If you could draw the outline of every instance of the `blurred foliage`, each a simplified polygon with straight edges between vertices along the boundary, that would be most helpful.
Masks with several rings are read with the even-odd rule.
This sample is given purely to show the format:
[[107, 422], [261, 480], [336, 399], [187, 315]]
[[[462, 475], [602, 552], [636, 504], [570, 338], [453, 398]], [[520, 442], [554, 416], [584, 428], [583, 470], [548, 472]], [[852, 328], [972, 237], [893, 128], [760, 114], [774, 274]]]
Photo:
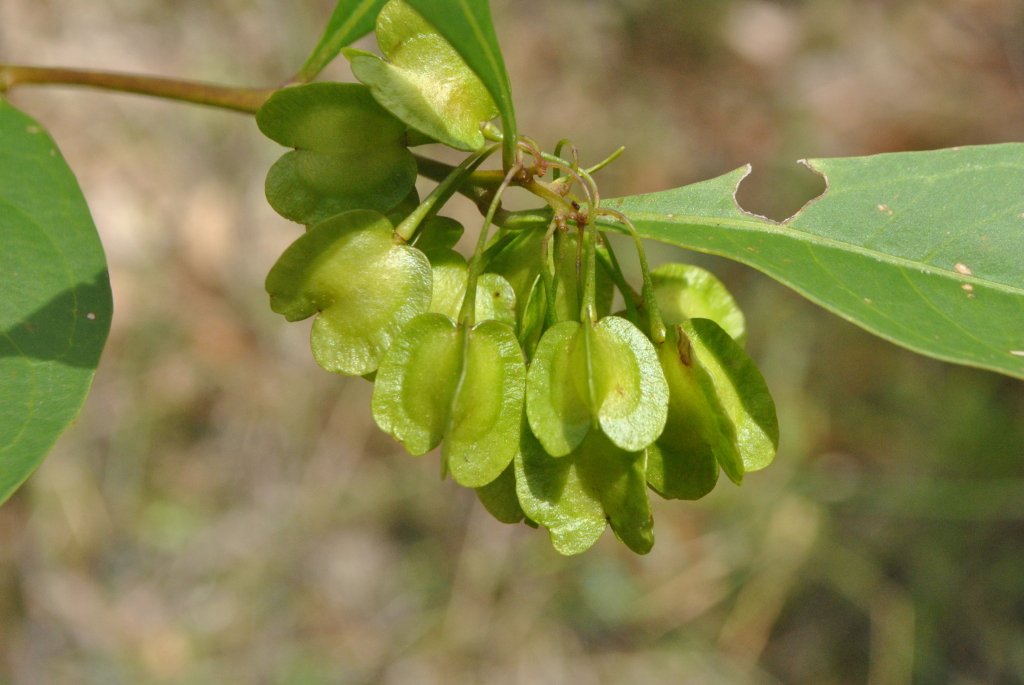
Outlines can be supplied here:
[[[581, 558], [559, 558], [541, 532], [491, 521], [467, 490], [438, 481], [436, 455], [410, 458], [369, 419], [370, 384], [323, 373], [310, 358], [307, 329], [272, 316], [261, 284], [268, 268], [301, 229], [275, 216], [263, 197], [263, 178], [279, 151], [243, 116], [139, 98], [59, 89], [22, 90], [13, 100], [48, 125], [80, 179], [109, 252], [116, 310], [113, 333], [85, 413], [30, 482], [0, 513], [0, 681], [14, 684], [263, 683], [270, 685], [484, 683], [793, 683], [1024, 683], [1024, 389], [1020, 382], [915, 356], [863, 333], [743, 266], [652, 244], [652, 261], [688, 260], [712, 269], [731, 288], [748, 316], [750, 347], [778, 401], [784, 439], [778, 460], [737, 488], [724, 481], [700, 503], [655, 502], [657, 544], [651, 556], [636, 559], [608, 537]], [[1016, 0], [791, 0], [495, 0], [495, 14], [512, 76], [521, 129], [548, 146], [570, 133], [590, 164], [624, 143], [629, 151], [600, 177], [605, 196], [656, 190], [708, 178], [752, 161], [740, 198], [749, 209], [784, 218], [821, 189], [795, 159], [1019, 140], [1024, 136], [1024, 7]], [[330, 12], [327, 0], [183, 3], [166, 0], [6, 0], [0, 4], [0, 55], [4, 60], [147, 72], [251, 85], [281, 82], [298, 67]], [[474, 209], [463, 202], [456, 217], [477, 226]], [[335, 64], [327, 76], [351, 81], [345, 64]]]

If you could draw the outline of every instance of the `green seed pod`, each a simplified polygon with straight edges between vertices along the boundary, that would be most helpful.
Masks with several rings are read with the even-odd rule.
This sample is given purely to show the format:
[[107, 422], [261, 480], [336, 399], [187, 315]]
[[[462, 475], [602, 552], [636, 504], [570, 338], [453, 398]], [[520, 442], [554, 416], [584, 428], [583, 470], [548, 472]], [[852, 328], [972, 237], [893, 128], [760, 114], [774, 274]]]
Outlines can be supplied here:
[[411, 7], [400, 0], [393, 0], [384, 6], [378, 16], [376, 33], [378, 43], [385, 60], [366, 52], [350, 48], [343, 51], [350, 62], [356, 78], [369, 87], [377, 101], [409, 126], [444, 144], [457, 149], [469, 151], [480, 149], [485, 143], [480, 125], [495, 118], [498, 110], [486, 87], [453, 47]]
[[462, 362], [461, 331], [450, 318], [441, 314], [429, 313], [417, 317], [410, 322], [394, 342], [378, 370], [372, 401], [373, 416], [379, 427], [402, 443], [411, 455], [420, 456], [437, 447], [443, 438], [451, 402], [459, 382]]
[[[722, 408], [734, 426], [736, 443], [745, 473], [759, 470], [770, 464], [778, 450], [779, 430], [775, 406], [763, 377], [756, 365], [737, 343], [716, 323], [710, 319], [696, 318], [682, 323], [681, 327], [691, 342], [694, 355], [702, 368], [706, 370]], [[728, 467], [722, 462], [723, 470]]]
[[546, 316], [547, 303], [543, 280], [538, 274], [529, 293], [527, 304], [522, 315], [519, 334], [519, 341], [528, 360], [533, 358], [536, 348], [543, 333]]
[[311, 333], [311, 345], [315, 359], [325, 370], [350, 375], [362, 375], [375, 371], [388, 348], [407, 322], [428, 309], [431, 292], [431, 272], [429, 262], [422, 252], [396, 241], [391, 223], [382, 215], [368, 210], [358, 210], [338, 215], [315, 226], [292, 244], [281, 256], [268, 275], [266, 285], [273, 311], [282, 314], [291, 322], [319, 314]]
[[274, 93], [257, 113], [257, 123], [264, 134], [282, 145], [297, 149], [286, 154], [271, 168], [266, 181], [267, 198], [275, 210], [288, 219], [310, 225], [345, 211], [364, 208], [386, 213], [396, 207], [412, 190], [417, 174], [415, 158], [402, 143], [405, 126], [375, 102], [366, 86], [325, 82], [285, 88]]
[[702, 318], [714, 320], [735, 340], [743, 347], [746, 340], [745, 317], [732, 296], [722, 283], [711, 273], [697, 266], [677, 263], [661, 265], [651, 273], [652, 280], [658, 305], [666, 326], [680, 324], [689, 318]]
[[[521, 320], [543, 263], [542, 248], [544, 231], [532, 230], [522, 232], [489, 262], [487, 271], [501, 275], [510, 283], [515, 291], [519, 307], [517, 314]], [[576, 275], [577, 235], [570, 233], [557, 236], [556, 254], [561, 258], [557, 260], [556, 321], [579, 320], [578, 289]], [[599, 318], [609, 314], [614, 296], [614, 284], [603, 270], [597, 272], [596, 289], [597, 313]]]
[[514, 464], [510, 463], [498, 478], [487, 485], [475, 489], [479, 499], [488, 512], [502, 523], [513, 524], [524, 520], [525, 515], [520, 505], [516, 492], [516, 485]]
[[710, 377], [695, 359], [689, 339], [678, 326], [668, 326], [666, 341], [655, 346], [669, 387], [669, 408], [664, 432], [648, 449], [647, 481], [653, 489], [665, 499], [697, 500], [710, 492], [716, 484], [719, 474], [719, 463], [725, 464], [728, 476], [738, 483], [742, 479], [743, 467], [735, 442], [735, 429], [718, 402]]
[[506, 469], [518, 448], [526, 370], [521, 351], [511, 329], [498, 321], [484, 321], [468, 331], [443, 314], [427, 313], [412, 320], [392, 346], [379, 369], [372, 401], [373, 415], [379, 426], [404, 444], [412, 455], [424, 454], [444, 441], [442, 458], [456, 482], [467, 487], [481, 487], [490, 483]]
[[643, 450], [661, 434], [666, 420], [668, 401], [668, 387], [652, 344], [635, 326], [622, 318], [609, 316], [596, 323], [563, 322], [549, 328], [541, 339], [529, 369], [526, 408], [531, 428], [549, 454], [558, 457], [572, 453], [596, 425], [619, 448], [629, 451]]
[[[454, 320], [458, 318], [467, 285], [468, 276], [467, 262], [461, 254], [449, 249], [432, 249], [425, 253], [430, 261], [433, 272], [433, 287], [431, 303], [428, 311], [443, 314]], [[475, 321], [496, 320], [514, 328], [516, 324], [515, 303], [515, 294], [511, 286], [502, 278], [495, 274], [482, 274], [477, 283], [477, 294], [475, 302]]]
[[653, 522], [645, 482], [645, 455], [643, 451], [632, 453], [619, 449], [599, 431], [591, 431], [577, 449], [569, 455], [561, 458], [551, 457], [532, 434], [528, 426], [522, 428], [522, 446], [515, 460], [517, 495], [526, 516], [549, 529], [552, 544], [559, 553], [566, 555], [580, 554], [590, 548], [601, 536], [608, 522], [617, 536], [634, 552], [646, 554], [653, 545]]
[[464, 227], [456, 220], [446, 217], [433, 217], [422, 224], [418, 230], [415, 242], [416, 247], [422, 250], [437, 249], [453, 249], [464, 233]]

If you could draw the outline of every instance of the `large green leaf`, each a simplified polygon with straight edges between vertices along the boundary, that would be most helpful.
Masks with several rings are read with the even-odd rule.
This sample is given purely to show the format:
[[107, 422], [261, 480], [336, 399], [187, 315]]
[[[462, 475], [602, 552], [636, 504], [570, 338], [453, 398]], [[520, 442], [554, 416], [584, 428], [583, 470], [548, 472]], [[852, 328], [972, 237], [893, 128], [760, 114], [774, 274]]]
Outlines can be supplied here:
[[733, 199], [736, 186], [749, 171], [741, 169], [715, 179], [674, 190], [607, 201], [606, 205], [627, 213], [645, 237], [731, 258], [757, 268], [841, 316], [890, 341], [929, 356], [1024, 378], [1024, 144], [1001, 144], [924, 152], [896, 153], [859, 158], [813, 160], [806, 163], [827, 179], [828, 191], [782, 225], [743, 212]]
[[106, 261], [100, 241], [77, 182], [49, 136], [31, 119], [0, 98], [0, 246], [0, 414], [0, 503], [7, 498], [39, 464], [59, 436], [77, 416], [87, 394], [109, 330], [112, 306]]
[[510, 164], [516, 150], [517, 140], [517, 131], [510, 84], [492, 21], [488, 0], [405, 0], [445, 37], [484, 83], [496, 103], [501, 114], [504, 132], [504, 154], [506, 166]]
[[373, 30], [378, 13], [387, 0], [339, 0], [318, 43], [297, 76], [296, 80], [303, 83], [311, 81], [339, 54], [342, 49]]

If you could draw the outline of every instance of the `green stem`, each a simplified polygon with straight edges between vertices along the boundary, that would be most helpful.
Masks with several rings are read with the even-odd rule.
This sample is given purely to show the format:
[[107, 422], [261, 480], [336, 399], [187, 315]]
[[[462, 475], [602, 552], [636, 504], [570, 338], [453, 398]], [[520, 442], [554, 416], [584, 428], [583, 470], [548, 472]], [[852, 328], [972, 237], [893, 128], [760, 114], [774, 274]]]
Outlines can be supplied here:
[[585, 282], [583, 296], [581, 304], [581, 320], [585, 323], [595, 323], [597, 319], [596, 296], [596, 247], [595, 212], [591, 211], [588, 216], [585, 232], [581, 234], [581, 239], [585, 241]]
[[151, 96], [212, 106], [251, 114], [256, 112], [277, 89], [234, 88], [203, 83], [138, 75], [56, 68], [49, 68], [9, 65], [0, 65], [0, 93], [19, 85], [78, 85]]
[[625, 146], [621, 146], [606, 159], [596, 165], [585, 170], [586, 174], [593, 174], [609, 165], [625, 152]]
[[557, 295], [556, 291], [557, 285], [555, 270], [554, 247], [555, 233], [557, 229], [557, 223], [552, 220], [549, 225], [542, 241], [542, 264], [541, 273], [544, 285], [547, 304], [546, 313], [546, 328], [558, 323], [556, 309]]
[[597, 256], [602, 266], [623, 295], [625, 305], [627, 312], [627, 318], [635, 324], [639, 323], [640, 319], [636, 304], [640, 297], [625, 278], [608, 238], [602, 234], [603, 244], [597, 250]]
[[464, 324], [467, 329], [473, 326], [474, 321], [477, 283], [479, 276], [483, 269], [482, 264], [485, 251], [490, 227], [500, 204], [503, 193], [508, 188], [516, 174], [522, 169], [517, 163], [509, 169], [502, 184], [495, 193], [482, 226], [475, 250], [468, 266], [468, 273], [466, 291], [459, 317], [460, 323]]
[[665, 341], [667, 333], [657, 302], [644, 248], [638, 233], [631, 220], [625, 215], [615, 210], [600, 208], [597, 213], [615, 217], [626, 226], [634, 240], [640, 263], [643, 280], [643, 296], [650, 324], [650, 337], [655, 344], [659, 344]]
[[491, 155], [498, 147], [497, 143], [483, 148], [469, 156], [457, 167], [453, 168], [448, 174], [418, 207], [397, 226], [395, 233], [405, 241], [410, 241], [420, 224], [426, 219], [433, 216], [454, 194], [465, 179], [471, 173]]

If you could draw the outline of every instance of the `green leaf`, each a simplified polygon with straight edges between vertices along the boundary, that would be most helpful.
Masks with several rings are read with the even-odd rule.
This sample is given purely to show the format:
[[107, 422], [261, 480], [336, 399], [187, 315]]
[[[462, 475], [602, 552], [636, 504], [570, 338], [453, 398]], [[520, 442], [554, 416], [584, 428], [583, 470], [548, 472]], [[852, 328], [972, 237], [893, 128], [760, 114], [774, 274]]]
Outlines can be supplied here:
[[315, 359], [326, 370], [347, 375], [364, 375], [376, 370], [382, 358], [405, 324], [428, 309], [431, 293], [431, 272], [428, 260], [418, 249], [396, 242], [391, 223], [381, 214], [366, 210], [356, 210], [338, 215], [317, 225], [301, 236], [284, 252], [267, 276], [266, 285], [272, 310], [295, 322], [319, 314], [312, 328], [311, 345]]
[[405, 126], [381, 107], [362, 84], [313, 83], [279, 90], [256, 112], [257, 123], [264, 134], [282, 145], [297, 149], [286, 154], [271, 168], [266, 181], [266, 197], [275, 210], [286, 218], [310, 226], [345, 211], [361, 209], [389, 212], [408, 200], [417, 176], [416, 159], [403, 144]]
[[607, 205], [629, 214], [642, 236], [728, 257], [752, 266], [785, 283], [813, 301], [885, 339], [931, 357], [1024, 378], [1024, 192], [1024, 144], [1014, 143], [923, 152], [897, 153], [850, 159], [811, 160], [808, 165], [826, 178], [829, 190], [791, 219], [779, 225], [739, 210], [732, 195], [746, 168], [709, 181], [669, 191], [607, 201]]
[[339, 0], [318, 43], [298, 74], [297, 80], [303, 83], [311, 81], [339, 54], [342, 49], [373, 30], [378, 13], [388, 0]]
[[[761, 373], [756, 365], [737, 343], [714, 320], [697, 318], [686, 321], [678, 327], [688, 336], [695, 357], [712, 381], [715, 390], [706, 387], [705, 394], [710, 397], [717, 396], [722, 409], [732, 423], [735, 430], [735, 440], [742, 462], [743, 471], [750, 472], [765, 468], [775, 457], [779, 440], [779, 430], [775, 406]], [[719, 461], [730, 477], [738, 483], [743, 473], [722, 458], [723, 452], [716, 451]]]
[[0, 502], [6, 500], [40, 463], [59, 436], [77, 416], [87, 394], [111, 324], [112, 302], [105, 256], [88, 208], [74, 177], [48, 134], [35, 122], [0, 98], [0, 246], [0, 331]]
[[518, 137], [510, 83], [492, 22], [488, 0], [408, 0], [406, 1], [443, 35], [484, 83], [495, 102], [501, 115], [504, 133], [504, 159], [506, 168], [511, 166], [517, 156]]
[[495, 118], [499, 113], [493, 100], [483, 83], [454, 49], [422, 16], [401, 0], [391, 0], [381, 11], [378, 17], [376, 35], [384, 59], [370, 53], [349, 48], [344, 51], [351, 64], [353, 73], [359, 81], [367, 85], [378, 102], [413, 129], [436, 141], [460, 150], [471, 151], [481, 149], [486, 143], [480, 125]]

